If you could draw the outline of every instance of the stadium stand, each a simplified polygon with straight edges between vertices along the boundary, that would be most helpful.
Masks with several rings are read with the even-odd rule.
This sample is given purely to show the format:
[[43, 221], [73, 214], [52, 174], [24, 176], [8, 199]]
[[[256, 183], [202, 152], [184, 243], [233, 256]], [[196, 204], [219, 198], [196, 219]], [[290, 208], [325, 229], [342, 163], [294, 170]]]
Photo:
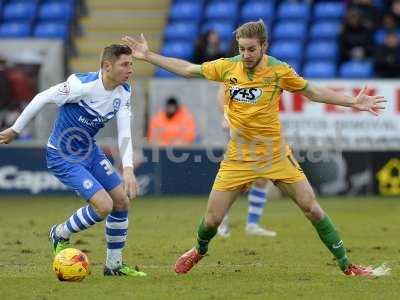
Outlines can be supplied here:
[[[338, 43], [342, 28], [342, 22], [348, 7], [359, 5], [350, 1], [304, 1], [244, 0], [240, 1], [212, 0], [208, 1], [176, 0], [171, 3], [168, 20], [168, 25], [164, 31], [164, 40], [162, 48], [169, 50], [174, 43], [193, 43], [195, 32], [199, 34], [211, 29], [218, 32], [225, 48], [233, 42], [233, 30], [242, 23], [262, 18], [269, 28], [270, 54], [291, 64], [299, 73], [314, 77], [328, 78], [338, 76], [350, 77], [359, 76], [363, 78], [374, 75], [374, 71], [367, 66], [371, 65], [370, 57], [354, 62], [345, 62], [341, 65]], [[375, 42], [382, 44], [388, 30], [378, 28], [375, 33]], [[378, 14], [385, 9], [389, 9], [382, 0], [374, 0], [374, 6]], [[158, 69], [154, 75], [164, 77], [174, 76]], [[352, 67], [356, 68], [353, 73], [348, 69]], [[173, 56], [180, 56], [173, 53], [169, 52]], [[361, 10], [366, 8], [358, 6]]]
[[[224, 0], [156, 0], [152, 1], [142, 0], [131, 1], [117, 0], [110, 2], [99, 0], [87, 0], [88, 15], [81, 19], [81, 26], [77, 26], [77, 20], [81, 14], [78, 8], [83, 0], [1, 0], [0, 5], [0, 38], [23, 38], [32, 37], [64, 40], [67, 48], [75, 44], [77, 56], [70, 59], [71, 72], [87, 71], [98, 67], [98, 48], [112, 42], [118, 42], [122, 34], [127, 33], [134, 35], [144, 32], [152, 49], [173, 56], [189, 59], [193, 59], [193, 51], [197, 36], [213, 29], [218, 33], [224, 51], [229, 52], [234, 37], [233, 32], [238, 25], [251, 20], [263, 19], [269, 28], [270, 53], [279, 59], [286, 60], [302, 74], [307, 70], [307, 75], [316, 63], [319, 67], [317, 73], [323, 69], [321, 77], [349, 75], [347, 66], [367, 66], [373, 64], [371, 54], [354, 64], [341, 60], [338, 45], [342, 29], [342, 23], [349, 8], [358, 9], [366, 20], [371, 16], [371, 7], [364, 7], [356, 1], [346, 1], [330, 0], [326, 1]], [[373, 0], [374, 15], [391, 16], [395, 24], [399, 18], [389, 1]], [[383, 25], [372, 30], [374, 43], [378, 45], [382, 44], [388, 32], [394, 31], [382, 21]], [[138, 62], [135, 66], [136, 73], [140, 76], [149, 76], [155, 73], [154, 67]], [[155, 76], [170, 76], [168, 72], [156, 70]], [[353, 72], [363, 76], [374, 75], [366, 67], [364, 73]], [[80, 37], [76, 32], [83, 32]]]

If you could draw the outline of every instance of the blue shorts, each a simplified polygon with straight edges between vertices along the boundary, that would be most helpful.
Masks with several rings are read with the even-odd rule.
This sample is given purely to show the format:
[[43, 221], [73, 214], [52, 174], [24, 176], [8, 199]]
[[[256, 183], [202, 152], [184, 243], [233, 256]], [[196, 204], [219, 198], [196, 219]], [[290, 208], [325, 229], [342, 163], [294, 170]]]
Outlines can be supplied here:
[[89, 155], [81, 160], [74, 159], [70, 160], [62, 155], [58, 150], [48, 147], [46, 156], [47, 160], [47, 166], [58, 179], [65, 185], [79, 194], [83, 198], [88, 201], [99, 190], [104, 189], [109, 192], [116, 187], [122, 182], [120, 176], [106, 157], [102, 150], [95, 146]]

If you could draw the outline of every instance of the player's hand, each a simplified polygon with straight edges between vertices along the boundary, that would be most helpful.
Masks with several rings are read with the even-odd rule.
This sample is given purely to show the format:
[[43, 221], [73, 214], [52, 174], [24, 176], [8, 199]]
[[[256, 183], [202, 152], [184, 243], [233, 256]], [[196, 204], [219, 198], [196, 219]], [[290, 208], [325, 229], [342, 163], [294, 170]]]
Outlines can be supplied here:
[[139, 188], [133, 170], [133, 168], [129, 167], [127, 167], [123, 169], [123, 187], [125, 192], [129, 199], [132, 199], [136, 197], [139, 191]]
[[11, 127], [0, 132], [0, 144], [8, 144], [14, 140], [15, 140], [18, 135]]
[[375, 115], [379, 115], [380, 112], [386, 108], [385, 104], [388, 100], [385, 100], [383, 96], [370, 96], [366, 94], [367, 88], [365, 85], [364, 88], [360, 91], [355, 100], [355, 103], [351, 106], [361, 111], [367, 111]]
[[128, 36], [123, 37], [122, 40], [131, 48], [133, 57], [140, 60], [145, 60], [148, 53], [150, 52], [147, 41], [142, 33], [138, 39], [133, 38]]

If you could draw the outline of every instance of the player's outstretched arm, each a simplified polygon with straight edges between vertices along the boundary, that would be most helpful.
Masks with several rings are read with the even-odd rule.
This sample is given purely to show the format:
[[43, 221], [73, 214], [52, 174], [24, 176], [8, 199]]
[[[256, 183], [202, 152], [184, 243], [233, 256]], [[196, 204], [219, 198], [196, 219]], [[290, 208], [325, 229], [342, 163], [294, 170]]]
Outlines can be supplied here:
[[142, 33], [138, 39], [127, 36], [125, 36], [122, 40], [131, 48], [133, 57], [137, 59], [146, 61], [152, 64], [167, 70], [178, 75], [188, 78], [202, 78], [201, 66], [181, 59], [166, 57], [153, 52], [150, 50], [147, 41]]
[[359, 93], [356, 97], [348, 96], [328, 88], [322, 87], [317, 86], [311, 83], [309, 83], [306, 89], [300, 92], [303, 95], [313, 101], [318, 102], [349, 107], [357, 109], [361, 111], [367, 111], [375, 115], [379, 115], [380, 112], [385, 109], [385, 105], [386, 101], [383, 96], [371, 96], [367, 95], [367, 87], [365, 86]]
[[18, 135], [29, 123], [38, 113], [42, 109], [44, 105], [51, 102], [51, 98], [49, 96], [48, 90], [45, 91], [35, 96], [32, 100], [27, 106], [15, 122], [13, 126], [1, 132], [0, 133], [0, 144], [6, 144], [10, 143], [16, 139]]

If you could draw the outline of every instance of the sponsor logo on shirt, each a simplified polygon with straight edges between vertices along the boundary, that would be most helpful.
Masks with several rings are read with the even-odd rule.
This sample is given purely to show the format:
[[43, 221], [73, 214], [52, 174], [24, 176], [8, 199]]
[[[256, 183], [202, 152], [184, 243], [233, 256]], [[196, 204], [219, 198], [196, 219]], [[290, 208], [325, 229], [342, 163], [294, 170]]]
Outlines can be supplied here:
[[78, 119], [78, 121], [88, 126], [95, 127], [97, 127], [99, 123], [103, 123], [107, 121], [107, 119], [103, 117], [98, 117], [94, 119], [91, 120], [81, 115], [80, 115]]
[[261, 88], [242, 88], [235, 86], [234, 86], [229, 89], [230, 94], [230, 98], [241, 103], [256, 104], [263, 92]]

